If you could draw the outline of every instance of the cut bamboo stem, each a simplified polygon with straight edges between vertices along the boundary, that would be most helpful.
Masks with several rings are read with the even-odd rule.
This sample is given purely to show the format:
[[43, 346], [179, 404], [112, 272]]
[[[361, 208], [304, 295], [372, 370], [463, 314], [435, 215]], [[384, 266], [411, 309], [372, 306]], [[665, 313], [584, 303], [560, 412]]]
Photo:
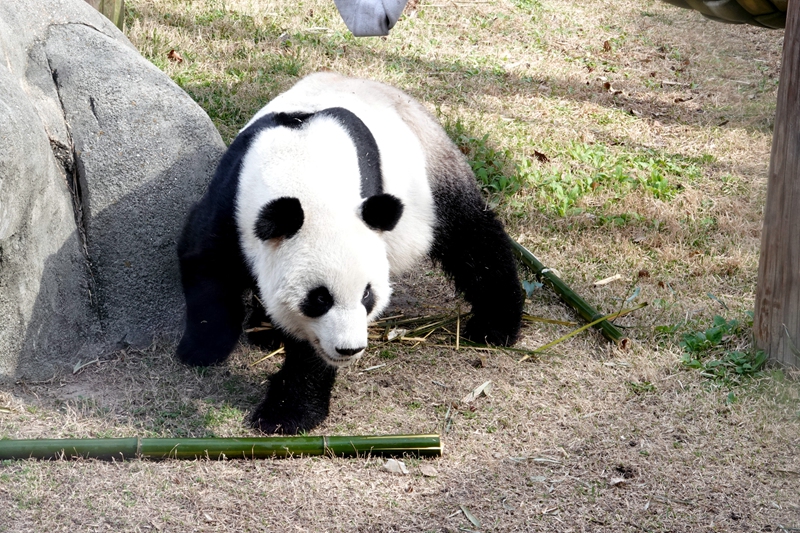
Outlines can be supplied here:
[[36, 439], [0, 440], [0, 460], [13, 459], [70, 459], [79, 457], [101, 459], [130, 459], [138, 457], [148, 459], [253, 459], [310, 455], [328, 455], [342, 457], [365, 455], [392, 455], [441, 456], [442, 448], [439, 435], [336, 436], [309, 436], [230, 438], [141, 438], [83, 439]]
[[[565, 303], [577, 311], [580, 316], [589, 323], [594, 322], [603, 317], [600, 313], [579, 296], [565, 283], [549, 269], [544, 266], [530, 251], [512, 239], [511, 242], [515, 253], [523, 263], [534, 272], [541, 282], [547, 282]], [[602, 320], [593, 325], [609, 340], [623, 348], [627, 348], [629, 340], [622, 332], [607, 320]]]

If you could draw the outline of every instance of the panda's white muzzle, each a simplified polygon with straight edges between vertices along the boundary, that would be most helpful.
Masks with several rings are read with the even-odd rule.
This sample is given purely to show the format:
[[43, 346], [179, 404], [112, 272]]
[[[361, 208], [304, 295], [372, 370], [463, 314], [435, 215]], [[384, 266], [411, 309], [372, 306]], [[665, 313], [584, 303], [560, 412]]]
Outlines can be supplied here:
[[359, 359], [363, 354], [367, 346], [367, 319], [366, 312], [362, 305], [353, 309], [339, 309], [335, 307], [318, 319], [313, 329], [318, 342], [318, 349], [324, 360], [333, 366], [340, 367], [346, 366]]

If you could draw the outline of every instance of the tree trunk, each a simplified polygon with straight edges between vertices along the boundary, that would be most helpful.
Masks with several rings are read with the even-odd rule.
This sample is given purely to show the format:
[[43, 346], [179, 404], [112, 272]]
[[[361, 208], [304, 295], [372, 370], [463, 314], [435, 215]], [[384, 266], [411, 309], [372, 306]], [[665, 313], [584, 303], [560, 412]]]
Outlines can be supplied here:
[[754, 330], [756, 345], [768, 353], [770, 360], [800, 368], [800, 1], [794, 0], [788, 7], [783, 54], [766, 199], [755, 305]]

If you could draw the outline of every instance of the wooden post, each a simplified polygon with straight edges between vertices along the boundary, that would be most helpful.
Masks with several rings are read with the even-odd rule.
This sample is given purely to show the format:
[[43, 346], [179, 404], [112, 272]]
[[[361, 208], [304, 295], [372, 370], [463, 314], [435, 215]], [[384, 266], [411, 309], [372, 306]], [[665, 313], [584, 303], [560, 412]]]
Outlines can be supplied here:
[[800, 0], [794, 0], [788, 5], [781, 73], [779, 86], [765, 208], [755, 305], [754, 332], [757, 347], [766, 351], [770, 360], [790, 366], [800, 367]]
[[124, 0], [85, 0], [87, 2], [113, 22], [120, 30], [123, 30], [125, 13], [124, 4]]

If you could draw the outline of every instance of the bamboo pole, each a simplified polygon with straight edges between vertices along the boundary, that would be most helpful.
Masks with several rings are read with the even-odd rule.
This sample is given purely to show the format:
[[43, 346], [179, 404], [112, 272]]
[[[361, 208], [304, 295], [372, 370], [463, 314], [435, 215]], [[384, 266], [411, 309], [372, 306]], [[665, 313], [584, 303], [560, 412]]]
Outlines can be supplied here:
[[[582, 318], [588, 322], [594, 322], [604, 317], [577, 294], [565, 283], [549, 269], [544, 266], [534, 254], [512, 239], [511, 242], [515, 253], [524, 264], [531, 269], [540, 281], [548, 283], [564, 302], [577, 311]], [[606, 320], [602, 320], [593, 326], [599, 330], [606, 338], [623, 348], [628, 347], [629, 339], [617, 328]]]
[[307, 455], [329, 455], [341, 457], [349, 457], [361, 455], [394, 455], [441, 456], [442, 448], [439, 435], [423, 435], [341, 436], [308, 436], [229, 438], [141, 438], [83, 439], [36, 439], [0, 440], [0, 460], [13, 459], [69, 459], [79, 457], [101, 459], [131, 459], [137, 457], [147, 459], [253, 459]]

